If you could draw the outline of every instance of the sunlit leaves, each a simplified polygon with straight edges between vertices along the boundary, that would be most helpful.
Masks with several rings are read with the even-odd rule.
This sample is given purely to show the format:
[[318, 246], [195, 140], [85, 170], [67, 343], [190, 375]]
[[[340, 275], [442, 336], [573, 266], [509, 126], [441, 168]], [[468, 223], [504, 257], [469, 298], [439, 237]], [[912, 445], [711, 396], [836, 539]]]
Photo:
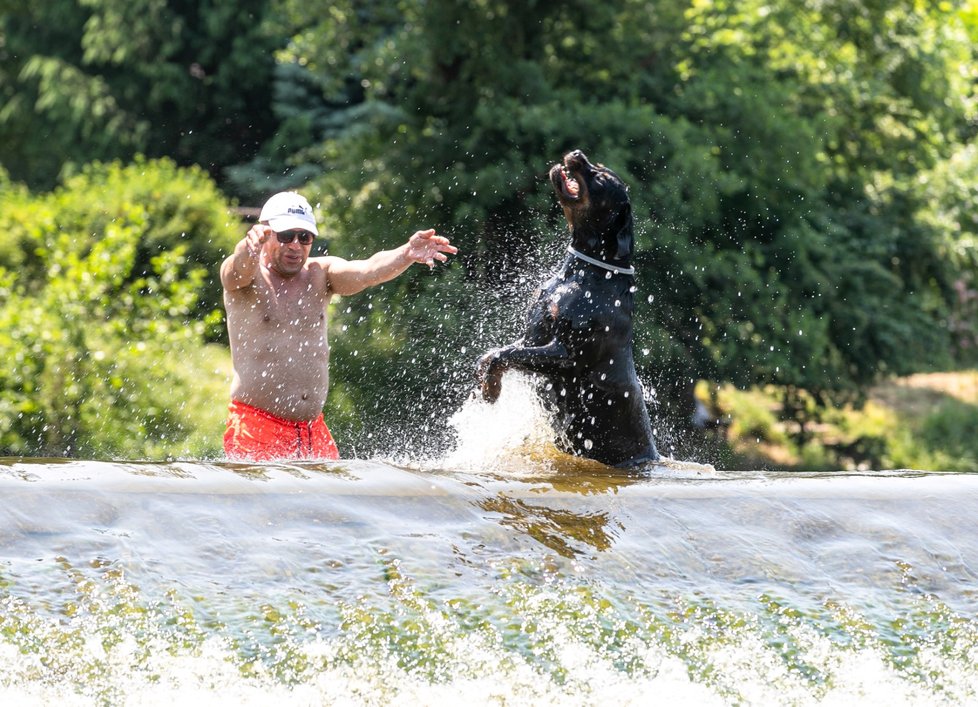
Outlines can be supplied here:
[[[564, 150], [577, 147], [619, 172], [630, 185], [637, 221], [639, 287], [638, 335], [644, 376], [663, 382], [706, 376], [743, 384], [775, 383], [847, 394], [883, 373], [936, 364], [948, 347], [941, 333], [957, 267], [942, 255], [964, 241], [952, 223], [959, 207], [938, 204], [943, 186], [923, 189], [917, 179], [951, 157], [973, 129], [974, 103], [974, 13], [970, 5], [838, 0], [815, 2], [700, 0], [682, 5], [633, 1], [610, 3], [391, 2], [281, 4], [294, 38], [279, 59], [323, 88], [332, 120], [320, 143], [294, 155], [320, 164], [323, 172], [308, 185], [329, 225], [333, 253], [357, 256], [388, 247], [415, 228], [433, 225], [460, 245], [468, 296], [503, 299], [537, 274], [528, 264], [539, 253], [555, 253], [565, 231], [543, 174]], [[365, 315], [380, 327], [413, 333], [442, 297], [457, 298], [444, 277], [431, 285], [411, 274], [385, 288], [386, 303]], [[439, 336], [472, 346], [473, 322], [456, 312]], [[383, 383], [365, 381], [363, 395]], [[968, 203], [961, 189], [952, 203]], [[413, 388], [398, 380], [406, 398]]]
[[[20, 242], [35, 243], [24, 254], [29, 267], [0, 272], [0, 356], [15, 363], [0, 374], [0, 454], [145, 456], [160, 448], [162, 440], [180, 440], [192, 433], [184, 406], [189, 394], [180, 371], [181, 359], [200, 348], [205, 325], [196, 306], [210, 270], [189, 259], [191, 244], [181, 241], [181, 227], [190, 229], [220, 202], [206, 201], [206, 183], [200, 183], [200, 198], [188, 202], [186, 193], [174, 191], [194, 176], [176, 171], [171, 164], [139, 163], [136, 167], [145, 178], [135, 190], [153, 188], [154, 177], [161, 178], [155, 198], [127, 199], [135, 187], [124, 185], [126, 170], [117, 165], [91, 169], [55, 194], [35, 197], [21, 190], [0, 200], [32, 227], [23, 233], [7, 228]], [[221, 226], [210, 223], [210, 234], [219, 239]], [[183, 203], [171, 213], [171, 196]], [[104, 198], [105, 191], [114, 192], [116, 199]]]

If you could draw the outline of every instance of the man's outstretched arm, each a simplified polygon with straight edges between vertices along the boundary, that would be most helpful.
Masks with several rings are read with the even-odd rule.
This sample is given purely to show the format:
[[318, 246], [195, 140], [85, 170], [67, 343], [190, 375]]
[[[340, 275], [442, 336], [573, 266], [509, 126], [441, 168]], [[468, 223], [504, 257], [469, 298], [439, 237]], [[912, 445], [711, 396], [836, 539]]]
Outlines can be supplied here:
[[448, 254], [457, 253], [457, 248], [451, 245], [448, 238], [436, 235], [434, 229], [415, 232], [405, 244], [397, 248], [378, 252], [366, 259], [349, 261], [339, 258], [329, 258], [328, 273], [330, 291], [340, 295], [351, 295], [370, 287], [390, 280], [398, 276], [414, 263], [422, 263], [434, 267], [435, 261], [446, 262]]

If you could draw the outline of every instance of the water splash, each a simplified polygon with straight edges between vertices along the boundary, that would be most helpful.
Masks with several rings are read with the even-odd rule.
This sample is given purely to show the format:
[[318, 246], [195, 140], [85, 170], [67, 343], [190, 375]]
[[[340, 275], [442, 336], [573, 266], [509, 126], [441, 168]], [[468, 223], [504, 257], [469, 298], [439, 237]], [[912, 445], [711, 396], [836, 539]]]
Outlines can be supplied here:
[[553, 443], [553, 432], [548, 415], [536, 393], [533, 380], [517, 371], [506, 374], [499, 399], [493, 404], [485, 402], [474, 393], [448, 421], [455, 433], [456, 446], [435, 464], [452, 469], [505, 471], [517, 473], [527, 469], [547, 470], [549, 461], [560, 455]]

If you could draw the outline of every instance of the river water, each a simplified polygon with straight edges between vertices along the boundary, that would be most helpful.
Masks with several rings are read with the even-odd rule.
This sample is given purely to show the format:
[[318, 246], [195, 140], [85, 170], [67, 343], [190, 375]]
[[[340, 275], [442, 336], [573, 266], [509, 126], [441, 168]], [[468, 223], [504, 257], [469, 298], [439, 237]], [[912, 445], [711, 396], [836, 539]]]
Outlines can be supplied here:
[[0, 459], [0, 704], [163, 704], [207, 698], [210, 704], [389, 704], [469, 702], [473, 704], [978, 704], [978, 475], [904, 472], [791, 474], [715, 472], [708, 468], [675, 463], [632, 478], [561, 460], [514, 473], [360, 460], [254, 466], [215, 462], [139, 463]]
[[458, 439], [451, 452], [432, 459], [351, 459], [338, 462], [252, 465], [215, 461], [137, 462], [0, 458], [0, 705], [269, 705], [386, 705], [390, 704], [549, 705], [635, 704], [888, 705], [978, 704], [978, 475], [900, 471], [815, 473], [727, 472], [691, 463], [669, 462], [630, 476], [556, 453], [530, 393], [516, 381], [493, 407], [470, 401], [448, 422]]

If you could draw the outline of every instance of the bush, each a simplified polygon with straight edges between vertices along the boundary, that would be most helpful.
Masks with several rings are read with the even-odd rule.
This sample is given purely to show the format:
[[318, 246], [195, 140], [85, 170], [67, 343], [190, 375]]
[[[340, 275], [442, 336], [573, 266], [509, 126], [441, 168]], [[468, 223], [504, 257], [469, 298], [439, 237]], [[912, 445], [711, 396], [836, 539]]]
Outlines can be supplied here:
[[[201, 400], [197, 392], [226, 389], [226, 353], [204, 348], [205, 311], [200, 299], [234, 233], [224, 221], [228, 210], [214, 187], [198, 170], [178, 170], [169, 163], [140, 162], [132, 166], [95, 166], [51, 194], [33, 197], [23, 189], [7, 188], [0, 197], [3, 225], [0, 273], [0, 357], [9, 364], [0, 371], [0, 455], [119, 457], [151, 457], [214, 453], [219, 449], [221, 404]], [[203, 438], [199, 429], [203, 420], [208, 428]], [[196, 404], [214, 405], [202, 413]]]
[[241, 224], [209, 176], [198, 167], [181, 168], [169, 159], [153, 160], [139, 158], [130, 165], [93, 163], [49, 194], [34, 197], [26, 189], [9, 186], [0, 191], [0, 265], [16, 272], [19, 278], [38, 280], [46, 277], [34, 255], [48, 247], [49, 240], [57, 234], [72, 234], [65, 247], [68, 252], [85, 255], [112, 225], [125, 221], [133, 208], [142, 209], [145, 214], [129, 279], [150, 276], [153, 272], [152, 259], [163, 253], [182, 247], [183, 256], [178, 266], [179, 277], [186, 277], [194, 268], [203, 268], [205, 272], [194, 315], [198, 319], [221, 307], [222, 293], [218, 275], [219, 264], [242, 235]]
[[752, 439], [758, 442], [785, 443], [788, 437], [779, 426], [776, 414], [772, 407], [773, 401], [769, 400], [760, 391], [741, 391], [731, 386], [724, 386], [719, 393], [719, 405], [724, 412], [730, 415], [731, 421], [729, 432], [730, 438], [739, 438]]
[[975, 436], [975, 431], [978, 427], [978, 407], [949, 397], [917, 424], [918, 432], [915, 445], [911, 449], [917, 450], [917, 458], [907, 461], [915, 461], [914, 467], [948, 471], [973, 471], [978, 468], [978, 440]]

